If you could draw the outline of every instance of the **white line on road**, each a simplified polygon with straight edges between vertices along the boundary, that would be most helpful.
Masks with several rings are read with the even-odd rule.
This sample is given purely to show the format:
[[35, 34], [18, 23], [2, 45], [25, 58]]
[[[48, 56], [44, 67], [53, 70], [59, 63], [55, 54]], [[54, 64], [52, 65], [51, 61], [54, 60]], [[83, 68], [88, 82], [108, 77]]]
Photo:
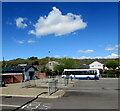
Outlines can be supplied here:
[[0, 104], [1, 108], [2, 106], [5, 107], [19, 107], [21, 106], [15, 105], [10, 105], [4, 104]]

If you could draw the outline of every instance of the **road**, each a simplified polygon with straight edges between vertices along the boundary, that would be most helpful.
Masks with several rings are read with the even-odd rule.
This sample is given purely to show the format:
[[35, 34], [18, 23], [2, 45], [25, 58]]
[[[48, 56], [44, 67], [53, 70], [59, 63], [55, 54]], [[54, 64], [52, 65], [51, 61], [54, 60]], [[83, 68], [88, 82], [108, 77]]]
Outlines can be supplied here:
[[[49, 103], [52, 110], [53, 109], [118, 109], [118, 79], [101, 79], [99, 80], [78, 80], [74, 85], [74, 87], [63, 89], [67, 91], [66, 92], [64, 96], [60, 98], [56, 99], [49, 99], [39, 98], [35, 100], [34, 101], [34, 102], [41, 103]], [[3, 103], [2, 102], [3, 109], [14, 109], [19, 106], [34, 98], [20, 98], [15, 97], [9, 98], [2, 97]]]

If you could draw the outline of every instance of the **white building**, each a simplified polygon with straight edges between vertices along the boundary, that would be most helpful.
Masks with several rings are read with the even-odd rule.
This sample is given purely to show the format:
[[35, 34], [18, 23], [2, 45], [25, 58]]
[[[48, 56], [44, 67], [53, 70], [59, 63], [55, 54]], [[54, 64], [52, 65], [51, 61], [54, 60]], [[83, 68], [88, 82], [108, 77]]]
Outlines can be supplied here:
[[49, 61], [46, 65], [46, 68], [47, 66], [49, 70], [50, 69], [52, 71], [54, 71], [55, 66], [58, 65], [58, 62], [53, 61]]
[[97, 61], [95, 61], [89, 65], [89, 68], [92, 69], [104, 69], [104, 64], [101, 63]]

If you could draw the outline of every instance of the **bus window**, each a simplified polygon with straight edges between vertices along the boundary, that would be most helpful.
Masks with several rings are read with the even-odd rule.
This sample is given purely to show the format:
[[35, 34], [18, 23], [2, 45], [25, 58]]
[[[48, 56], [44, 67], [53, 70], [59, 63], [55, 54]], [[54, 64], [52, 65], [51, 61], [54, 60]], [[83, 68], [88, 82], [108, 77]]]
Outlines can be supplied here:
[[84, 75], [88, 75], [90, 73], [87, 71], [82, 71], [81, 74]]

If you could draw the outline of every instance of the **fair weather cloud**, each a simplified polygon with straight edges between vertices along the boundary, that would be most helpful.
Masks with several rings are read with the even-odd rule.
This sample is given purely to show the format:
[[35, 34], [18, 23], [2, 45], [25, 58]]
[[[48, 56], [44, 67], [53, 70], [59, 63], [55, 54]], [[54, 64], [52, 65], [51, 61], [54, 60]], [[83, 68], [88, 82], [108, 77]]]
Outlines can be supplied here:
[[37, 22], [34, 26], [36, 28], [33, 30], [31, 30], [27, 33], [32, 34], [39, 37], [40, 36], [48, 35], [50, 34], [54, 34], [55, 36], [59, 36], [63, 35], [68, 34], [77, 30], [83, 29], [87, 27], [87, 23], [83, 22], [83, 20], [82, 20], [80, 15], [76, 15], [71, 13], [67, 13], [66, 15], [63, 15], [61, 11], [58, 8], [54, 7], [53, 6], [53, 10], [50, 12], [49, 12], [48, 16], [40, 17]]
[[100, 59], [111, 59], [120, 57], [120, 55], [113, 53], [109, 55], [102, 57], [104, 56], [91, 57], [82, 56], [80, 57], [71, 57], [74, 59], [97, 59], [95, 58]]
[[24, 18], [20, 17], [15, 20], [16, 24], [17, 27], [23, 29], [27, 27], [28, 25], [25, 23], [23, 22], [28, 19], [26, 18]]
[[34, 43], [35, 41], [31, 39], [30, 39], [26, 42], [30, 43]]
[[114, 46], [116, 47], [120, 47], [120, 44], [116, 45]]
[[17, 40], [19, 41], [15, 41], [20, 44], [22, 44], [26, 42], [23, 40]]
[[53, 57], [57, 58], [66, 57], [69, 55], [56, 55]]
[[30, 44], [35, 43], [35, 41], [31, 39], [27, 40], [26, 41], [24, 40], [17, 40], [16, 42], [19, 44], [29, 43]]
[[90, 53], [94, 52], [94, 50], [78, 50], [78, 53]]
[[119, 46], [120, 48], [120, 43], [119, 45], [111, 46], [106, 47], [105, 50], [108, 51], [118, 50]]

